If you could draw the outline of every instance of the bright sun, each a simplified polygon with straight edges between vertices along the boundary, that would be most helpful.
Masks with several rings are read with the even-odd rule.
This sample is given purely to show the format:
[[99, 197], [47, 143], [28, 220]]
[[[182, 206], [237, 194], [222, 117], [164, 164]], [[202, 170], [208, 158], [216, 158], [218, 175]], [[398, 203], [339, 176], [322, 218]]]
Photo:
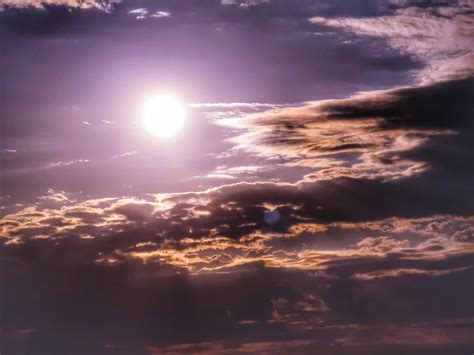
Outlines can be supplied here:
[[184, 105], [179, 102], [175, 97], [169, 96], [157, 96], [147, 101], [144, 106], [143, 111], [143, 124], [147, 131], [151, 134], [161, 138], [167, 138], [175, 136], [183, 127], [186, 119], [186, 111]]

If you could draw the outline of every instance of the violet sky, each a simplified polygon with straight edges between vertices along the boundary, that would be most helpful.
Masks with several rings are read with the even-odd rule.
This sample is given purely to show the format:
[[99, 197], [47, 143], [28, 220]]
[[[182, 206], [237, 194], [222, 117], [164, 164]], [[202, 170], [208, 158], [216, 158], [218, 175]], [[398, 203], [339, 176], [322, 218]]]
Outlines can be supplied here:
[[[431, 354], [471, 354], [474, 349], [474, 285], [473, 281], [474, 229], [474, 2], [465, 0], [0, 0], [0, 351], [1, 355], [40, 354]], [[149, 134], [141, 124], [141, 110], [146, 99], [160, 93], [173, 94], [185, 103], [188, 117], [183, 131], [165, 141]]]

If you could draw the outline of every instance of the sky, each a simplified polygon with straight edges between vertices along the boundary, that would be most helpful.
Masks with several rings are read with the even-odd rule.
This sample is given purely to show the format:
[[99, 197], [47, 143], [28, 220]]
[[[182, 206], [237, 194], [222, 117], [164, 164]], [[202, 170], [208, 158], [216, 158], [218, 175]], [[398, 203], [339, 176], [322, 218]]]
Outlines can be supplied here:
[[[474, 239], [474, 51], [474, 2], [465, 0], [0, 0], [0, 353], [4, 355], [37, 354], [329, 354], [470, 354], [474, 348]], [[143, 126], [143, 105], [158, 94], [176, 98], [186, 111], [186, 124], [175, 136], [164, 139], [153, 135]]]

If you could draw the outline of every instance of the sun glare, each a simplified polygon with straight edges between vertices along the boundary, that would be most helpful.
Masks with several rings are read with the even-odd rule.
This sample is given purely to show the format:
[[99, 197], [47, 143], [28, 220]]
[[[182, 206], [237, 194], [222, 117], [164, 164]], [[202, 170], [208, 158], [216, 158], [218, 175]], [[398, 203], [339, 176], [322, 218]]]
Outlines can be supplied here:
[[151, 134], [160, 138], [169, 138], [174, 136], [183, 128], [186, 118], [186, 111], [184, 105], [178, 101], [175, 97], [169, 96], [158, 96], [149, 100], [144, 104], [143, 113], [143, 124], [146, 130]]

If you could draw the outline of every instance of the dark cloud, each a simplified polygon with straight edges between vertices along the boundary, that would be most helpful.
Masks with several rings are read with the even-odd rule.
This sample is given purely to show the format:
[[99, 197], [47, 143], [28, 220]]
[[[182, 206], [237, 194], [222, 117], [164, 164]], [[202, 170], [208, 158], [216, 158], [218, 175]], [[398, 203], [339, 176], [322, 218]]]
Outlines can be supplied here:
[[[459, 272], [442, 276], [407, 275], [392, 279], [367, 281], [345, 277], [364, 270], [395, 267], [410, 267], [409, 263], [382, 261], [358, 260], [355, 270], [350, 271], [352, 263], [330, 269], [330, 274], [268, 268], [255, 264], [230, 273], [189, 276], [152, 263], [131, 262], [114, 266], [76, 264], [71, 250], [67, 258], [57, 259], [65, 250], [49, 255], [50, 262], [37, 264], [34, 258], [19, 263], [17, 258], [2, 259], [3, 287], [2, 306], [5, 311], [2, 316], [2, 350], [14, 353], [39, 348], [52, 354], [68, 352], [78, 354], [85, 351], [99, 353], [118, 351], [128, 354], [146, 354], [153, 348], [157, 354], [164, 351], [191, 352], [196, 348], [212, 349], [212, 342], [221, 351], [240, 348], [255, 351], [271, 349], [270, 343], [280, 344], [284, 349], [306, 345], [299, 350], [304, 353], [310, 349], [333, 349], [334, 354], [353, 353], [361, 343], [374, 352], [396, 348], [407, 349], [432, 348], [455, 349], [455, 353], [469, 344], [471, 320], [465, 316], [470, 304], [469, 287], [472, 272]], [[463, 265], [467, 263], [459, 259], [448, 266]], [[442, 262], [433, 262], [431, 267], [440, 267]], [[414, 335], [423, 336], [423, 345]], [[285, 343], [300, 338], [300, 343]], [[450, 292], [453, 286], [461, 292]], [[394, 348], [394, 333], [397, 344]]]
[[[217, 120], [223, 125], [243, 129], [244, 133], [231, 139], [237, 148], [257, 154], [268, 159], [280, 158], [280, 165], [313, 169], [303, 180], [310, 181], [341, 177], [395, 180], [421, 175], [417, 181], [427, 181], [433, 188], [434, 194], [444, 191], [445, 177], [449, 181], [458, 181], [457, 187], [469, 189], [466, 181], [472, 177], [472, 170], [466, 162], [472, 159], [473, 148], [471, 144], [473, 132], [472, 115], [472, 77], [463, 80], [385, 91], [363, 93], [348, 99], [320, 101], [313, 104], [295, 108], [277, 109], [260, 114], [253, 114], [242, 120]], [[411, 184], [408, 180], [399, 184]], [[450, 195], [459, 195], [451, 190]], [[220, 173], [225, 173], [227, 169], [221, 169]]]

